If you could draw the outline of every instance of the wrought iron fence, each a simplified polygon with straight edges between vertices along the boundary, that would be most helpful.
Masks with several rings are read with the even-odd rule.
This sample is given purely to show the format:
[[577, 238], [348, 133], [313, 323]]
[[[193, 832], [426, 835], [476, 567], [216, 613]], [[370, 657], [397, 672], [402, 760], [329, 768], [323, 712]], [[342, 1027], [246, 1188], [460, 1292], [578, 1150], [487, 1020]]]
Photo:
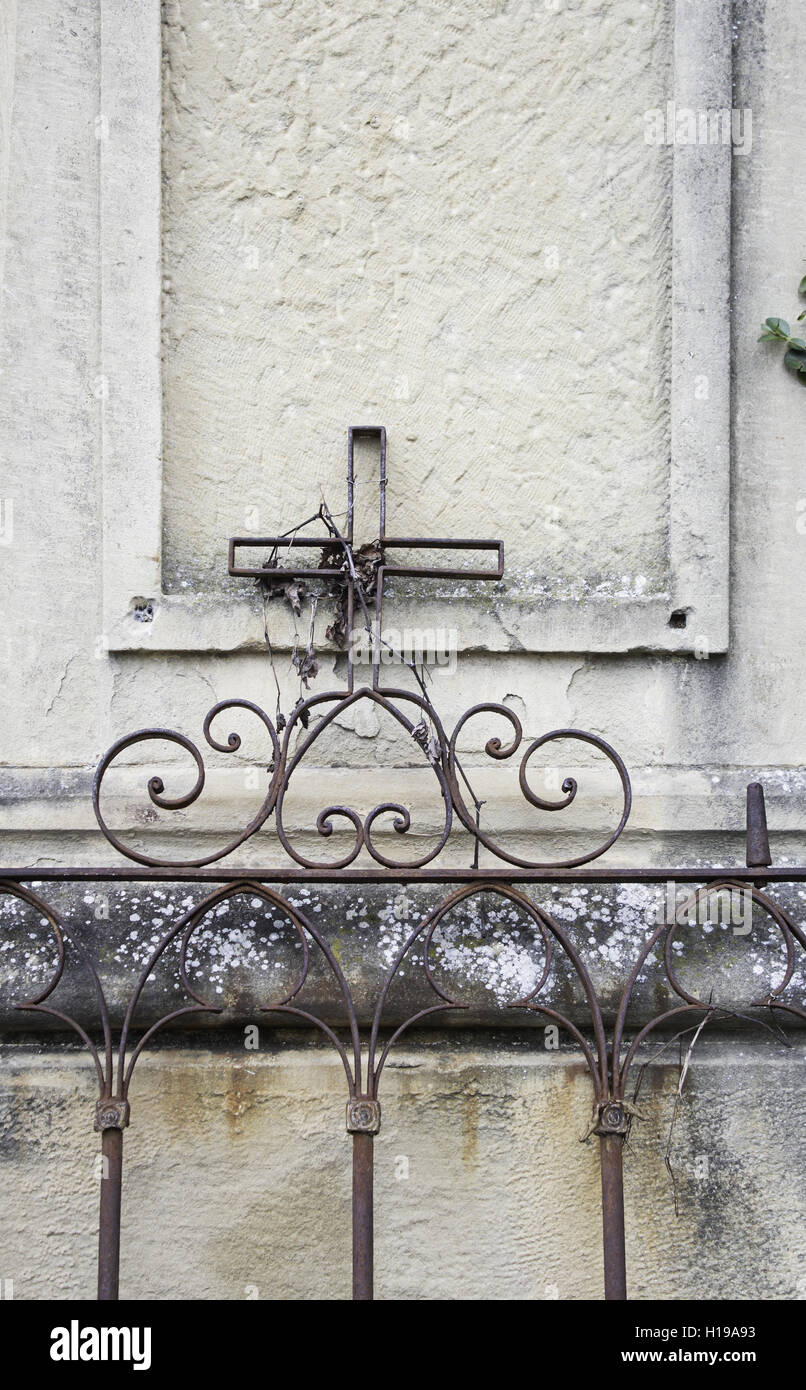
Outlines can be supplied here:
[[[781, 937], [786, 963], [781, 979], [750, 1006], [806, 1021], [806, 1008], [790, 994], [799, 952], [806, 952], [806, 933], [768, 890], [771, 884], [806, 882], [806, 867], [772, 868], [761, 785], [752, 783], [748, 791], [745, 867], [591, 867], [620, 838], [631, 809], [631, 783], [623, 760], [602, 738], [582, 730], [557, 728], [525, 743], [520, 720], [508, 706], [485, 701], [464, 712], [448, 735], [421, 679], [418, 690], [380, 687], [381, 611], [385, 573], [495, 578], [503, 572], [503, 549], [499, 541], [389, 539], [385, 531], [385, 433], [375, 429], [349, 432], [348, 522], [343, 535], [325, 506], [316, 514], [327, 534], [303, 542], [296, 530], [284, 536], [230, 541], [230, 573], [271, 585], [295, 577], [334, 581], [343, 616], [342, 637], [349, 641], [357, 614], [373, 641], [372, 683], [358, 687], [349, 650], [347, 689], [301, 697], [289, 715], [270, 716], [249, 699], [228, 699], [213, 706], [203, 724], [204, 740], [218, 754], [235, 754], [242, 744], [238, 732], [219, 739], [212, 728], [223, 714], [241, 710], [258, 718], [272, 751], [263, 803], [244, 829], [214, 852], [189, 859], [160, 858], [128, 842], [108, 825], [103, 808], [104, 778], [122, 753], [154, 741], [172, 743], [191, 757], [197, 774], [190, 792], [171, 797], [160, 775], [147, 780], [148, 798], [161, 811], [185, 810], [197, 801], [205, 787], [205, 762], [199, 747], [179, 731], [145, 728], [115, 741], [98, 765], [91, 798], [103, 837], [130, 862], [120, 867], [24, 868], [0, 870], [0, 893], [35, 909], [53, 933], [56, 964], [44, 988], [16, 1003], [21, 1010], [47, 1015], [78, 1033], [94, 1064], [99, 1089], [94, 1118], [103, 1154], [99, 1229], [98, 1298], [118, 1297], [124, 1132], [130, 1122], [130, 1093], [137, 1061], [161, 1028], [203, 1013], [221, 1013], [221, 1007], [204, 998], [187, 968], [190, 943], [209, 915], [247, 893], [282, 915], [298, 939], [300, 970], [285, 992], [261, 1005], [271, 1016], [287, 1015], [321, 1032], [339, 1056], [345, 1075], [346, 1126], [353, 1145], [353, 1297], [365, 1301], [373, 1295], [373, 1153], [381, 1125], [380, 1089], [386, 1060], [406, 1031], [427, 1018], [466, 1007], [442, 988], [433, 968], [433, 940], [446, 916], [463, 903], [490, 893], [512, 904], [530, 923], [542, 947], [542, 967], [532, 990], [508, 1007], [549, 1020], [569, 1036], [584, 1058], [591, 1084], [591, 1127], [600, 1144], [605, 1298], [627, 1298], [622, 1167], [624, 1142], [636, 1111], [630, 1078], [642, 1045], [656, 1031], [680, 1021], [704, 1021], [720, 1016], [719, 1005], [686, 989], [675, 963], [675, 943], [692, 910], [727, 893], [741, 891]], [[285, 826], [284, 802], [295, 773], [324, 731], [350, 706], [368, 701], [392, 716], [433, 776], [442, 802], [442, 824], [434, 845], [416, 858], [397, 860], [373, 833], [384, 816], [405, 845], [413, 821], [406, 805], [385, 799], [363, 814], [346, 803], [322, 807], [314, 829], [324, 842], [342, 825], [350, 841], [326, 865], [299, 850]], [[577, 799], [578, 782], [566, 776], [557, 799], [538, 796], [529, 783], [529, 762], [541, 748], [574, 740], [592, 748], [614, 767], [621, 790], [612, 828], [591, 850], [549, 865], [514, 853], [482, 825], [480, 807], [458, 753], [458, 737], [472, 720], [494, 717], [507, 723], [512, 736], [488, 738], [484, 753], [497, 763], [518, 759], [518, 779], [525, 806], [546, 815], [561, 812]], [[43, 883], [167, 882], [195, 883], [211, 890], [175, 920], [154, 946], [135, 981], [120, 1028], [114, 1028], [100, 970], [80, 936], [43, 897]], [[287, 897], [289, 886], [300, 884], [442, 884], [451, 891], [419, 918], [398, 949], [378, 992], [369, 1029], [362, 1031], [350, 982], [311, 911], [304, 911]], [[586, 960], [562, 922], [539, 902], [541, 888], [582, 884], [653, 884], [689, 884], [693, 892], [650, 932], [627, 974], [611, 1031]], [[379, 440], [381, 463], [379, 536], [369, 566], [353, 544], [353, 440], [364, 433]], [[449, 571], [386, 565], [386, 551], [426, 546], [496, 551], [495, 571]], [[153, 972], [173, 943], [178, 947], [178, 977], [188, 1001], [142, 1029], [137, 1009]], [[91, 982], [97, 1009], [97, 1036], [57, 1005], [59, 986], [71, 953]], [[388, 1028], [389, 992], [405, 961], [420, 968], [434, 1001]], [[630, 1009], [638, 982], [656, 966], [676, 1000], [628, 1036]], [[315, 952], [323, 959], [341, 1004], [341, 1020], [332, 1026], [304, 1004], [304, 991]], [[225, 868], [222, 862], [248, 839], [271, 832], [284, 861], [267, 868]], [[547, 1002], [548, 989], [560, 959], [577, 980], [584, 1002], [583, 1021], [577, 1021]], [[323, 551], [319, 568], [276, 568], [276, 551], [306, 544]], [[236, 549], [247, 543], [270, 551], [269, 563], [257, 569], [236, 566]], [[439, 862], [459, 838], [472, 852], [470, 868]]]

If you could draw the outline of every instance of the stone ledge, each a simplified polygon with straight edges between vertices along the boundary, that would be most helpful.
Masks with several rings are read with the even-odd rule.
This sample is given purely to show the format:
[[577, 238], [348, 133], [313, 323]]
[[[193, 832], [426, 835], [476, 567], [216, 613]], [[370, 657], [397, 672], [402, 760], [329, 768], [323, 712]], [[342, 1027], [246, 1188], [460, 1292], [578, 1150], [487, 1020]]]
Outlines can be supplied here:
[[[484, 894], [453, 908], [435, 937], [430, 960], [437, 984], [468, 1008], [433, 1017], [432, 1027], [545, 1028], [545, 1018], [508, 1005], [534, 989], [545, 960], [543, 942], [522, 910], [499, 894]], [[190, 1025], [195, 1030], [241, 1027], [263, 1018], [269, 1026], [294, 1025], [294, 1019], [260, 1012], [262, 1006], [283, 997], [299, 978], [304, 949], [282, 910], [247, 891], [211, 910], [192, 936], [188, 951], [189, 978], [201, 997], [224, 1012], [197, 1016]], [[359, 1023], [369, 1025], [380, 990], [400, 948], [421, 919], [449, 896], [451, 886], [338, 885], [286, 887], [281, 895], [321, 932], [351, 987]], [[44, 884], [40, 892], [97, 962], [114, 1018], [121, 1019], [140, 968], [174, 923], [206, 895], [197, 885], [137, 884]], [[670, 910], [667, 892], [633, 885], [576, 885], [533, 888], [529, 896], [551, 914], [586, 961], [607, 1023], [612, 1023], [629, 973], [660, 912]], [[754, 908], [749, 932], [732, 922], [694, 923], [681, 927], [674, 961], [685, 989], [728, 1010], [746, 1012], [750, 1000], [765, 996], [783, 975], [784, 950], [780, 934], [768, 915]], [[16, 1011], [13, 1005], [45, 988], [55, 966], [55, 952], [49, 931], [34, 911], [8, 896], [0, 899], [0, 1027], [9, 1033], [46, 1032], [55, 1025], [41, 1015]], [[178, 979], [178, 946], [173, 944], [145, 988], [135, 1020], [138, 1028], [147, 1027], [189, 1001]], [[384, 1017], [390, 1026], [439, 1001], [424, 975], [421, 949], [406, 959], [389, 995]], [[312, 941], [309, 981], [295, 1001], [335, 1027], [345, 1023], [344, 1001], [319, 949]], [[583, 990], [560, 946], [555, 943], [553, 968], [541, 998], [585, 1029], [590, 1025]], [[665, 981], [662, 960], [656, 960], [636, 988], [627, 1020], [635, 1029], [679, 1001]], [[97, 1025], [97, 1006], [90, 977], [74, 963], [67, 968], [53, 1001], [89, 1029]], [[780, 884], [771, 895], [803, 922], [806, 888]], [[786, 999], [802, 1007], [806, 1004], [806, 974], [802, 953]], [[736, 1021], [721, 1015], [710, 1027], [736, 1028]], [[782, 1015], [774, 1020], [786, 1029], [796, 1023]], [[675, 904], [685, 901], [689, 890], [681, 888]]]

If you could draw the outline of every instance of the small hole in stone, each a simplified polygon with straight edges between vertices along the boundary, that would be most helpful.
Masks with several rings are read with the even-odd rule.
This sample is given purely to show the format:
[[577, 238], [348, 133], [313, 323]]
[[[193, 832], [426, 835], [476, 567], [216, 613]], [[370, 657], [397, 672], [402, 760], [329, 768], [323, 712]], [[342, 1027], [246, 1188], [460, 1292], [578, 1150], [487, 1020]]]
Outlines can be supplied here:
[[687, 624], [687, 614], [685, 610], [674, 610], [669, 619], [669, 627], [677, 629], [684, 629]]
[[152, 601], [144, 599], [135, 599], [133, 602], [132, 615], [135, 621], [147, 623], [153, 622], [154, 612], [154, 607]]

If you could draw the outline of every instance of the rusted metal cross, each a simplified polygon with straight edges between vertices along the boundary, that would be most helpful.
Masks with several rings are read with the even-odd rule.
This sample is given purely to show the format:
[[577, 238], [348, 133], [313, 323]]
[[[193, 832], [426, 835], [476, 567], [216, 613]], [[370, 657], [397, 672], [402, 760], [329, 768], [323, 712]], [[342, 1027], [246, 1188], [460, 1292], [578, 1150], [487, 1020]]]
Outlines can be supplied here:
[[[368, 622], [364, 612], [373, 604], [370, 620], [372, 629], [372, 689], [378, 691], [381, 654], [384, 645], [382, 631], [384, 582], [387, 576], [405, 576], [419, 578], [460, 578], [466, 580], [499, 580], [503, 574], [504, 557], [502, 541], [438, 538], [389, 537], [386, 533], [386, 429], [381, 426], [359, 426], [348, 429], [347, 522], [345, 535], [335, 532], [319, 537], [303, 536], [294, 531], [283, 536], [261, 537], [234, 537], [229, 540], [228, 573], [236, 577], [292, 579], [317, 579], [338, 576], [347, 586], [346, 631], [348, 662], [348, 694], [354, 689], [354, 629], [365, 630]], [[377, 569], [374, 596], [368, 601], [364, 591], [356, 592], [360, 585], [354, 561], [354, 446], [357, 439], [375, 439], [379, 447], [379, 527], [377, 541], [381, 559]], [[325, 551], [330, 557], [339, 543], [344, 550], [344, 562], [333, 568], [320, 567], [314, 568], [282, 567], [277, 570], [236, 565], [236, 549], [246, 547], [275, 550], [281, 547]], [[392, 550], [445, 550], [496, 551], [497, 561], [496, 569], [462, 569], [387, 563], [386, 552]]]

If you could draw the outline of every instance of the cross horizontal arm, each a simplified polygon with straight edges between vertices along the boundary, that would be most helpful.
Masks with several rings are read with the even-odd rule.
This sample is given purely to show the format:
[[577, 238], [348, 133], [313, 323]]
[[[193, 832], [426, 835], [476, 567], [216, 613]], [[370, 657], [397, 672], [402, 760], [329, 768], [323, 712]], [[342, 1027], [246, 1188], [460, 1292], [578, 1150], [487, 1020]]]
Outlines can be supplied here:
[[[497, 563], [495, 569], [445, 569], [437, 567], [383, 564], [386, 575], [408, 574], [423, 577], [461, 577], [494, 581], [503, 577], [504, 565], [504, 553], [503, 542], [499, 540], [404, 538], [386, 538], [383, 542], [383, 549], [411, 549], [497, 551]], [[264, 537], [235, 537], [229, 539], [228, 562], [228, 573], [234, 577], [266, 578], [270, 572], [264, 567], [255, 567], [236, 564], [236, 548], [254, 548], [273, 550], [280, 547], [316, 549], [320, 550], [333, 545], [333, 536], [297, 538], [285, 536]], [[286, 567], [281, 571], [299, 577], [309, 577], [342, 575], [345, 571], [336, 568], [292, 569]]]
[[273, 550], [282, 547], [297, 549], [304, 548], [321, 550], [334, 544], [332, 535], [319, 538], [307, 538], [280, 536], [256, 538], [252, 537], [244, 538], [240, 537], [230, 538], [228, 554], [228, 574], [234, 577], [271, 578], [273, 574], [313, 578], [324, 576], [337, 576], [345, 574], [343, 568], [279, 568], [275, 571], [270, 568], [262, 567], [236, 566], [235, 553], [237, 547], [247, 547]]
[[448, 577], [487, 580], [502, 579], [504, 569], [504, 553], [503, 542], [499, 540], [404, 538], [386, 538], [382, 541], [384, 550], [395, 548], [402, 549], [497, 551], [497, 565], [495, 569], [446, 569], [437, 567], [382, 564], [385, 575], [408, 575], [433, 578]]

